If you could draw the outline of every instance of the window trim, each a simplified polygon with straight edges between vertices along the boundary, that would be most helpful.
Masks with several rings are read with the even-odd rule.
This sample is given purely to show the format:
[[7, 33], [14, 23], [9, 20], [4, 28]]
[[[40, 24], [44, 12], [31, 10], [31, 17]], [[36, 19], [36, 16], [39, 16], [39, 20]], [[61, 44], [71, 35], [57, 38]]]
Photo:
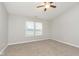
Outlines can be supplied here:
[[[27, 26], [26, 28], [26, 22], [30, 22], [30, 21], [26, 21], [25, 24], [25, 29], [24, 34], [25, 32], [25, 37], [29, 37], [38, 36], [42, 36], [43, 34], [43, 27], [43, 23], [38, 21], [39, 22], [35, 21], [31, 21], [32, 22], [34, 23], [34, 30], [33, 33], [35, 34], [30, 36], [26, 35], [27, 30], [26, 32], [26, 30]], [[42, 34], [40, 35], [36, 35], [36, 23], [41, 23], [42, 24], [42, 28], [41, 32]]]

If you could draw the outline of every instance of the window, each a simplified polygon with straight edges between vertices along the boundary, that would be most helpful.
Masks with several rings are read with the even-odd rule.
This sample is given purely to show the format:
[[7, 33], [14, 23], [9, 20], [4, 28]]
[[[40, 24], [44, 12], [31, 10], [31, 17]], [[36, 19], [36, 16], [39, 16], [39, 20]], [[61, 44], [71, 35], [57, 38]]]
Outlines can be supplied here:
[[43, 23], [39, 22], [27, 21], [25, 27], [25, 33], [27, 37], [30, 36], [37, 36], [42, 35], [42, 24]]
[[34, 34], [34, 22], [30, 21], [28, 21], [27, 23], [26, 21], [26, 25], [25, 32], [26, 36], [33, 36]]
[[42, 23], [38, 22], [36, 23], [35, 24], [35, 35], [42, 35]]

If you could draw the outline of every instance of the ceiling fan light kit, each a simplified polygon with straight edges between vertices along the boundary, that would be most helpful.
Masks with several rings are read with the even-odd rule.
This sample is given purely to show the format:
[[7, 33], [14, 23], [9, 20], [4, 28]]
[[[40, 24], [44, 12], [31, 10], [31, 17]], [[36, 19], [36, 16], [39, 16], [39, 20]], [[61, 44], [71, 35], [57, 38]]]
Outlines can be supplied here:
[[51, 6], [49, 5], [45, 5], [45, 8], [49, 8]]
[[55, 2], [44, 2], [44, 5], [37, 6], [37, 8], [44, 7], [44, 11], [46, 11], [48, 8], [53, 7], [51, 8], [56, 8], [56, 6], [52, 4]]

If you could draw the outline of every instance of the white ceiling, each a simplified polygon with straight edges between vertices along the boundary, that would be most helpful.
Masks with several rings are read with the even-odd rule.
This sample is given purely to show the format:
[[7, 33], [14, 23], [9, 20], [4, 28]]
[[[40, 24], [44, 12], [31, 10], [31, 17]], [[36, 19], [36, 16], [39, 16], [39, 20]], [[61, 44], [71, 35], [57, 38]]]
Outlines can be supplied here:
[[41, 5], [41, 3], [35, 2], [7, 2], [5, 3], [4, 3], [6, 7], [9, 14], [19, 15], [23, 16], [32, 17], [36, 17], [42, 19], [46, 19], [46, 20], [55, 18], [55, 17], [59, 15], [63, 12], [68, 9], [72, 6], [76, 4], [76, 2], [57, 2], [54, 4], [58, 7], [54, 9], [55, 8], [50, 8], [45, 12], [42, 10], [45, 8], [36, 8], [36, 6]]

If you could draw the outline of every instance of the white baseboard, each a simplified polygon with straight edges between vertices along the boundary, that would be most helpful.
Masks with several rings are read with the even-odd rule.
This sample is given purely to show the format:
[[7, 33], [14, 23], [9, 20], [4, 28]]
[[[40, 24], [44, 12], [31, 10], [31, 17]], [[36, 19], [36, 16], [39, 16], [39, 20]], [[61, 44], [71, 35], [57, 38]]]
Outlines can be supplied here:
[[9, 45], [5, 46], [0, 52], [0, 55], [3, 55], [5, 50], [8, 46]]
[[33, 40], [21, 42], [13, 43], [7, 45], [12, 45], [24, 43], [28, 43], [37, 41], [46, 40], [48, 39], [39, 39], [37, 40]]
[[[7, 45], [11, 45], [24, 43], [28, 43], [38, 41], [45, 40], [49, 40], [47, 39], [40, 39], [38, 40], [33, 40], [21, 42], [13, 43]], [[79, 46], [71, 43], [58, 40], [54, 39], [50, 39], [53, 40], [57, 41], [61, 43], [62, 43], [75, 47], [79, 48]]]
[[3, 48], [0, 52], [0, 55], [4, 55], [3, 54], [5, 50], [8, 46], [9, 45], [19, 44], [24, 43], [34, 42], [37, 41], [46, 40], [48, 39], [41, 39], [37, 40], [33, 40], [21, 42], [9, 44]]
[[79, 48], [79, 46], [71, 43], [58, 40], [54, 39], [51, 40], [59, 41], [58, 42], [66, 44], [74, 47]]

